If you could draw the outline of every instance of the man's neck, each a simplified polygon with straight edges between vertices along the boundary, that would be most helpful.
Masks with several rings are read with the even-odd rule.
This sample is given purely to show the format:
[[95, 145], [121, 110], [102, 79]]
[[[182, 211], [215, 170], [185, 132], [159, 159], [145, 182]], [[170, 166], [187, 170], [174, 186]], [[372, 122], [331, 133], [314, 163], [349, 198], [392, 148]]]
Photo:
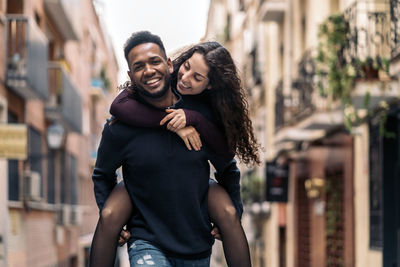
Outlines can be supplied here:
[[173, 93], [172, 89], [169, 89], [165, 95], [163, 97], [155, 99], [156, 98], [151, 98], [142, 96], [143, 99], [147, 102], [155, 107], [160, 108], [166, 108], [172, 106], [178, 101], [178, 97]]

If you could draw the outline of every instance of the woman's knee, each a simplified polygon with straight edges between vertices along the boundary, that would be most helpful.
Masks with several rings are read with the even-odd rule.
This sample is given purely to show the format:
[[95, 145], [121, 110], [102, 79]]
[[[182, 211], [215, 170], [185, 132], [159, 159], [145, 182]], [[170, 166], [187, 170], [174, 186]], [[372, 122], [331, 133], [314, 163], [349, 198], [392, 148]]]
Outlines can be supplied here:
[[225, 205], [222, 210], [223, 212], [222, 216], [222, 220], [224, 220], [228, 222], [233, 223], [239, 222], [239, 220], [236, 209], [233, 204], [229, 205]]
[[101, 223], [111, 227], [112, 226], [123, 226], [123, 222], [121, 222], [120, 217], [122, 217], [116, 210], [111, 207], [107, 207], [107, 206], [103, 208], [100, 214], [100, 221]]
[[211, 216], [211, 220], [219, 226], [221, 227], [224, 225], [228, 226], [226, 227], [237, 225], [235, 224], [240, 224], [240, 221], [238, 217], [237, 212], [233, 204], [226, 204], [225, 202], [223, 206], [220, 202], [218, 207], [210, 214]]

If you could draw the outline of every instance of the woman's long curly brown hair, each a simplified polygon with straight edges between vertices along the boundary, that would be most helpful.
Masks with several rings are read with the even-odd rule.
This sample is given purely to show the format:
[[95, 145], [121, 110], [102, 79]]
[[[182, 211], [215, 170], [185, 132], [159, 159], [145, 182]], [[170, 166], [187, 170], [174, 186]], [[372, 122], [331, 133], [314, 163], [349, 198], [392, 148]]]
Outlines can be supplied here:
[[202, 54], [209, 69], [208, 77], [211, 90], [209, 90], [210, 98], [214, 112], [223, 126], [224, 131], [229, 145], [242, 162], [246, 164], [260, 164], [259, 153], [259, 146], [253, 132], [252, 123], [249, 118], [248, 105], [244, 95], [244, 91], [241, 85], [241, 81], [236, 67], [228, 50], [216, 41], [199, 43], [195, 45], [184, 52], [173, 61], [174, 68], [174, 72], [172, 76], [172, 84], [176, 85], [178, 71], [180, 66], [195, 53]]

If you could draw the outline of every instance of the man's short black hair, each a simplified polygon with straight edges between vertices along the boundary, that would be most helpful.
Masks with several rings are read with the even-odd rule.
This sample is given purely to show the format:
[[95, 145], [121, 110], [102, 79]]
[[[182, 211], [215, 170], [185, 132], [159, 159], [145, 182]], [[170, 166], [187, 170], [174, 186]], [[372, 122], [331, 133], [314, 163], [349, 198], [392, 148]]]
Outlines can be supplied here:
[[138, 45], [145, 43], [154, 43], [158, 45], [164, 57], [166, 58], [166, 52], [163, 43], [158, 35], [155, 35], [148, 31], [137, 31], [139, 32], [134, 32], [127, 40], [125, 43], [124, 48], [124, 52], [126, 60], [129, 65], [128, 56], [129, 52], [135, 47]]

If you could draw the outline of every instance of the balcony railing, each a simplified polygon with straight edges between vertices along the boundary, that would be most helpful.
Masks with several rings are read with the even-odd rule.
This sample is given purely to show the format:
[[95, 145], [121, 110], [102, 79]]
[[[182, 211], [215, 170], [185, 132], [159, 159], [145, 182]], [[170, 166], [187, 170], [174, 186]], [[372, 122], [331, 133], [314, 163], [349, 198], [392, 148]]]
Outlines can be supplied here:
[[80, 134], [82, 127], [82, 110], [81, 97], [69, 77], [60, 63], [56, 62], [50, 62], [49, 65], [48, 72], [50, 95], [49, 101], [46, 107], [46, 114], [48, 118], [58, 120], [71, 131], [79, 132]]
[[26, 99], [33, 98], [37, 98], [48, 99], [48, 94], [47, 69], [48, 63], [48, 43], [46, 38], [34, 22], [23, 16], [17, 15], [7, 16], [7, 48], [6, 83], [9, 88], [22, 97]]
[[349, 23], [350, 30], [348, 48], [346, 52], [347, 60], [355, 59], [362, 60], [369, 58], [390, 58], [390, 4], [388, 0], [359, 0], [344, 11], [345, 18]]
[[292, 88], [290, 96], [285, 96], [283, 93], [283, 84], [281, 80], [275, 90], [275, 129], [278, 130], [284, 126], [295, 123], [311, 115], [315, 109], [315, 104], [313, 101], [313, 97], [315, 84], [314, 80], [316, 76], [315, 71], [315, 64], [311, 50], [304, 53], [304, 54], [298, 65], [298, 74], [296, 79], [292, 83]]
[[400, 54], [400, 1], [398, 0], [390, 0], [390, 4], [391, 6], [390, 10], [391, 20], [391, 57], [394, 58], [398, 57]]
[[293, 81], [292, 85], [291, 104], [291, 119], [297, 121], [302, 119], [310, 115], [314, 110], [314, 104], [312, 100], [315, 85], [314, 81], [315, 77], [315, 64], [314, 60], [312, 56], [312, 50], [305, 52], [303, 56], [298, 65], [298, 75], [297, 79]]

